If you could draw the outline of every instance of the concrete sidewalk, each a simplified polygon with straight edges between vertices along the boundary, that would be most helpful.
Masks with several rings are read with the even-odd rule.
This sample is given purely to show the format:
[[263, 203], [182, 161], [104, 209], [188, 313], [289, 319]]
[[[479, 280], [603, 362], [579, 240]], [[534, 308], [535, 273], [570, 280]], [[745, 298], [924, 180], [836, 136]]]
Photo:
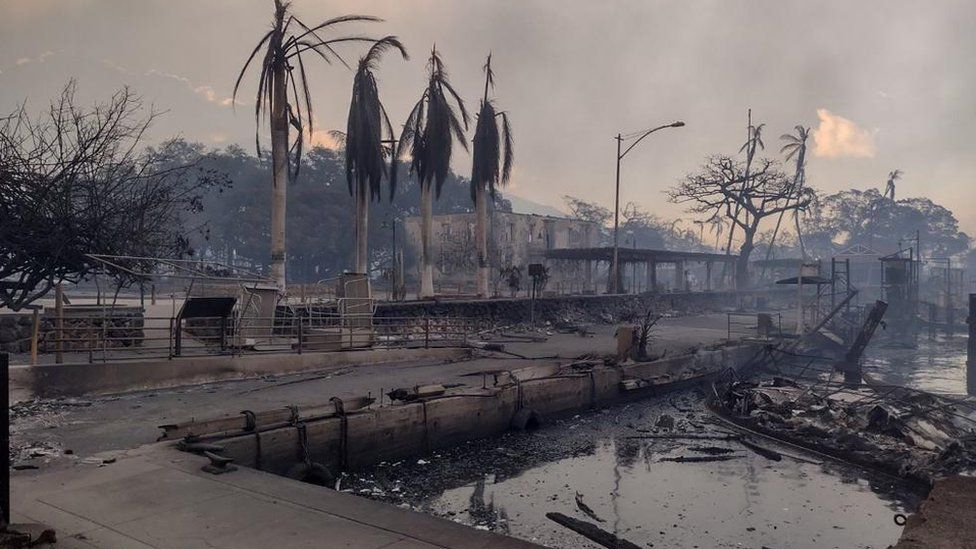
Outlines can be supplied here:
[[13, 523], [42, 523], [56, 530], [58, 541], [56, 547], [79, 548], [218, 548], [237, 549], [350, 547], [359, 549], [488, 548], [534, 548], [534, 544], [481, 531], [428, 515], [245, 468], [219, 476], [199, 471], [207, 459], [177, 451], [167, 444], [153, 444], [131, 452], [114, 463], [12, 479]]

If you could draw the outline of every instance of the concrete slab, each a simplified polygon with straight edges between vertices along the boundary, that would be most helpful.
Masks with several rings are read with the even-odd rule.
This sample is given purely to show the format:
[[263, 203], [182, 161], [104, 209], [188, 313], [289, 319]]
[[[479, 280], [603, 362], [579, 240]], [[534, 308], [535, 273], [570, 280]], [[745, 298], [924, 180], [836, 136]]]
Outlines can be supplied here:
[[105, 526], [112, 526], [144, 517], [158, 515], [172, 509], [187, 508], [185, 507], [230, 495], [234, 492], [219, 485], [198, 482], [195, 478], [173, 469], [158, 467], [151, 471], [129, 475], [120, 475], [116, 479], [68, 490], [60, 491], [39, 497], [37, 501], [78, 516], [98, 516], [98, 523]]
[[54, 528], [62, 541], [58, 547], [147, 548], [215, 548], [240, 549], [276, 547], [346, 547], [359, 549], [488, 548], [530, 549], [537, 546], [522, 541], [472, 529], [451, 522], [373, 501], [245, 468], [225, 475], [214, 476], [199, 471], [206, 459], [177, 451], [169, 443], [147, 446], [130, 452], [111, 465], [99, 468], [80, 466], [74, 469], [12, 479], [13, 509], [18, 518], [31, 522], [41, 522]]

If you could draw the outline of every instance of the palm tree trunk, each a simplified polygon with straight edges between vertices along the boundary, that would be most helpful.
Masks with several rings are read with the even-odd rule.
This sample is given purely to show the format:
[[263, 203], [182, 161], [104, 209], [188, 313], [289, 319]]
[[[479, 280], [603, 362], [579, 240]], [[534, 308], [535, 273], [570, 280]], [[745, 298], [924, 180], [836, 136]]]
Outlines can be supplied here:
[[284, 64], [276, 64], [273, 77], [273, 103], [271, 111], [271, 130], [273, 177], [271, 225], [271, 277], [283, 292], [285, 288], [285, 270], [286, 254], [285, 241], [286, 195], [289, 174], [288, 159], [288, 137], [286, 72]]
[[420, 298], [434, 297], [433, 280], [433, 267], [430, 254], [430, 249], [432, 234], [433, 183], [421, 185], [421, 256], [420, 260], [421, 276]]
[[356, 223], [355, 227], [356, 241], [355, 268], [355, 272], [363, 274], [367, 274], [368, 266], [368, 196], [364, 185], [357, 184], [355, 188], [356, 192]]
[[479, 297], [488, 297], [489, 293], [489, 271], [487, 237], [487, 212], [486, 193], [483, 185], [478, 185], [476, 189], [475, 201], [476, 213], [475, 235], [478, 254], [477, 283], [477, 293]]

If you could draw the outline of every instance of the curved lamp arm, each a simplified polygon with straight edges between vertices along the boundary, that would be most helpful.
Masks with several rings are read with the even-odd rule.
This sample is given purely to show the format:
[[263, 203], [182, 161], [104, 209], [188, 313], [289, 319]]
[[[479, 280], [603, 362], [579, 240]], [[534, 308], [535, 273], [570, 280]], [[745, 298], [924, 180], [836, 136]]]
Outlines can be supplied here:
[[644, 133], [621, 154], [620, 153], [619, 159], [621, 159], [642, 140], [652, 133], [659, 130], [667, 128], [675, 128], [682, 127], [686, 124], [681, 121], [677, 121], [670, 124], [660, 126], [652, 129]]

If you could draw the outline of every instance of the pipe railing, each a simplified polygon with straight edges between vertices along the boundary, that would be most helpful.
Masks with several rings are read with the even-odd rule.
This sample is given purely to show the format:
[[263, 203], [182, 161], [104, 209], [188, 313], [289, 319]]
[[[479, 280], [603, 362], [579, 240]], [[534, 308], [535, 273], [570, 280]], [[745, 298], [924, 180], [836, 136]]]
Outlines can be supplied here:
[[469, 338], [487, 327], [484, 320], [466, 317], [375, 317], [370, 307], [366, 313], [329, 314], [264, 317], [201, 317], [189, 318], [91, 315], [87, 316], [72, 315], [60, 333], [55, 329], [47, 331], [40, 340], [40, 354], [53, 357], [56, 349], [61, 348], [66, 362], [102, 362], [152, 358], [174, 358], [196, 356], [318, 352], [370, 348], [405, 348], [466, 345]]

